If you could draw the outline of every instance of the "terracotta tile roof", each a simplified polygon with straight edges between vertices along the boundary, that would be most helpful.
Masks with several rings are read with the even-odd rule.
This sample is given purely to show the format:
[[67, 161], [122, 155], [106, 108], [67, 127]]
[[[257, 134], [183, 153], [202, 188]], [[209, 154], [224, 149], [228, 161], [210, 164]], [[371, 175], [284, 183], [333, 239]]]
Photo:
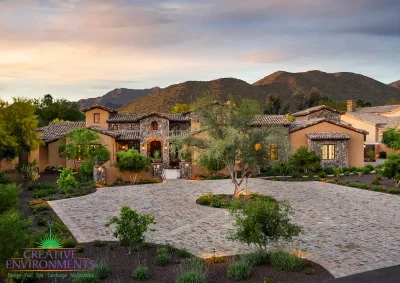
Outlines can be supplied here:
[[358, 129], [348, 125], [323, 118], [315, 118], [317, 119], [312, 119], [301, 121], [297, 121], [292, 123], [289, 127], [289, 132], [291, 133], [308, 127], [319, 124], [320, 123], [325, 122], [345, 128], [357, 132], [364, 134], [368, 134], [368, 132], [364, 130]]
[[42, 140], [48, 143], [55, 141], [74, 130], [74, 129], [82, 127], [85, 127], [85, 122], [53, 122], [48, 125], [49, 126], [42, 127], [37, 129], [38, 131], [43, 133], [42, 136]]
[[256, 126], [271, 125], [281, 125], [286, 126], [290, 125], [290, 123], [286, 118], [284, 115], [262, 115], [255, 117], [253, 120], [252, 125]]
[[340, 114], [344, 114], [345, 112], [323, 105], [318, 106], [313, 107], [300, 111], [296, 112], [290, 115], [297, 117], [299, 116], [303, 116], [308, 115], [315, 112], [326, 109], [327, 110]]
[[107, 122], [110, 123], [138, 122], [142, 119], [149, 117], [153, 115], [156, 115], [169, 120], [172, 121], [181, 121], [183, 122], [190, 121], [190, 117], [186, 115], [180, 114], [173, 114], [159, 113], [153, 112], [155, 113], [137, 114], [133, 114], [127, 113], [125, 114], [121, 113], [115, 114], [111, 114]]
[[90, 110], [98, 108], [111, 113], [117, 113], [118, 111], [116, 109], [110, 108], [100, 105], [97, 105], [97, 104], [87, 108], [81, 109], [82, 112], [86, 112]]
[[118, 137], [118, 131], [106, 129], [99, 126], [95, 126], [91, 125], [87, 127], [89, 129], [106, 135], [114, 137]]
[[307, 137], [311, 140], [349, 140], [350, 138], [350, 136], [343, 132], [310, 132], [306, 133]]
[[140, 131], [136, 130], [111, 130], [107, 129], [97, 126], [92, 126], [92, 125], [87, 127], [88, 129], [113, 137], [117, 140], [136, 140], [140, 139]]
[[117, 131], [119, 132], [119, 136], [115, 139], [120, 140], [139, 140], [140, 138], [140, 131]]

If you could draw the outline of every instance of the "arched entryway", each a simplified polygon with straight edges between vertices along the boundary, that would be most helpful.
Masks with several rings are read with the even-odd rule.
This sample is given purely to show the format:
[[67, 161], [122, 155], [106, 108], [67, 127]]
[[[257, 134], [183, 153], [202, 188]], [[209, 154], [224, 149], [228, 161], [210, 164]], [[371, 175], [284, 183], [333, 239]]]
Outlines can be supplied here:
[[153, 157], [155, 152], [158, 151], [160, 154], [160, 159], [162, 159], [162, 145], [161, 141], [155, 140], [153, 140], [148, 142], [148, 155], [149, 157]]

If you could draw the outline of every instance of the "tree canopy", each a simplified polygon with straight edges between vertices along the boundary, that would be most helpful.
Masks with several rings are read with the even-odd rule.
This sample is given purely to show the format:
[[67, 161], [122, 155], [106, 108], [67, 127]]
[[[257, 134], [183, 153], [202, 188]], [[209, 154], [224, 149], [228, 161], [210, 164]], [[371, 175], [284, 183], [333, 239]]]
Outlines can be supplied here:
[[292, 97], [295, 107], [298, 111], [315, 106], [319, 105], [320, 100], [321, 101], [325, 101], [329, 100], [327, 96], [320, 93], [319, 89], [317, 87], [313, 87], [309, 92], [310, 93], [306, 94], [300, 89], [298, 89], [293, 93]]
[[38, 99], [34, 99], [33, 102], [36, 107], [35, 115], [36, 114], [39, 122], [39, 126], [44, 126], [55, 120], [64, 121], [83, 121], [85, 117], [83, 113], [80, 112], [79, 105], [75, 102], [71, 102], [65, 99], [54, 99], [50, 94], [46, 94], [43, 98]]
[[[196, 154], [198, 159], [211, 158], [218, 160], [229, 170], [233, 184], [235, 185], [235, 196], [237, 197], [241, 191], [246, 189], [241, 187], [243, 181], [252, 174], [253, 171], [265, 166], [271, 162], [270, 158], [271, 152], [271, 145], [280, 145], [276, 150], [281, 158], [286, 159], [288, 152], [289, 143], [283, 127], [256, 127], [252, 124], [255, 117], [261, 113], [261, 107], [256, 101], [247, 99], [238, 99], [230, 98], [230, 103], [224, 104], [215, 103], [215, 97], [211, 95], [207, 95], [197, 100], [194, 109], [194, 115], [200, 118], [201, 124], [200, 132], [206, 132], [206, 135], [193, 135], [189, 133], [174, 137], [171, 141], [171, 146], [177, 151], [190, 149]], [[236, 169], [237, 164], [241, 175], [240, 181], [238, 179], [238, 173]]]
[[281, 102], [279, 95], [275, 94], [270, 94], [272, 95], [268, 95], [266, 99], [266, 103], [264, 107], [264, 114], [271, 115], [278, 115], [285, 114], [289, 112], [289, 106], [288, 102], [284, 107], [282, 107]]
[[386, 145], [388, 147], [395, 150], [399, 150], [400, 148], [400, 130], [396, 128], [391, 128], [389, 129], [383, 133], [382, 139], [382, 143]]
[[174, 114], [176, 114], [184, 112], [192, 109], [192, 106], [189, 104], [176, 104], [172, 106], [171, 111]]
[[134, 184], [136, 182], [137, 174], [143, 171], [149, 172], [151, 162], [149, 158], [143, 155], [138, 151], [134, 149], [130, 149], [126, 151], [120, 151], [116, 153], [117, 157], [117, 162], [113, 164], [117, 168], [122, 172], [128, 172], [131, 180]]

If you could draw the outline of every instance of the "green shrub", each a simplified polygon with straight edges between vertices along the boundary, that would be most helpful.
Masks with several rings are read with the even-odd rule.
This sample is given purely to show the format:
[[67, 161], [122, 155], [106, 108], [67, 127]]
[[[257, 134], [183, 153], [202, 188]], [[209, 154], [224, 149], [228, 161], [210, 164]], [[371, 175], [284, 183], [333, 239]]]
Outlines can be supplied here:
[[93, 246], [98, 247], [103, 247], [107, 244], [103, 241], [101, 240], [96, 240], [93, 242]]
[[76, 246], [76, 242], [74, 238], [70, 237], [63, 241], [63, 245], [62, 243], [63, 248], [74, 248]]
[[372, 190], [374, 191], [381, 192], [386, 190], [382, 187], [380, 186], [372, 186]]
[[39, 218], [37, 221], [37, 225], [40, 226], [46, 226], [47, 221], [45, 220], [47, 219]]
[[324, 172], [328, 175], [333, 175], [334, 173], [334, 168], [333, 168], [327, 167], [329, 168], [324, 168]]
[[342, 171], [340, 168], [335, 168], [334, 171], [334, 176], [337, 178], [339, 178]]
[[307, 275], [313, 275], [315, 273], [314, 269], [310, 268], [307, 268], [304, 273]]
[[393, 189], [389, 189], [388, 192], [388, 193], [393, 194], [400, 194], [400, 190], [392, 188]]
[[113, 244], [109, 244], [108, 246], [109, 250], [114, 250], [114, 245]]
[[157, 249], [157, 253], [158, 255], [165, 254], [169, 254], [169, 252], [168, 248], [164, 247], [159, 248]]
[[15, 184], [0, 184], [0, 214], [5, 212], [5, 211], [14, 209], [18, 207], [18, 197], [21, 192], [21, 188]]
[[112, 272], [110, 267], [108, 265], [104, 263], [99, 263], [101, 264], [96, 264], [94, 268], [94, 272], [95, 276], [96, 277], [101, 280], [106, 279], [110, 276]]
[[296, 170], [292, 172], [292, 178], [294, 179], [298, 179], [301, 175], [299, 171], [297, 170]]
[[247, 254], [240, 256], [240, 260], [245, 261], [246, 261], [252, 266], [256, 266], [264, 264], [268, 259], [269, 257], [267, 252], [263, 250], [259, 250], [259, 251]]
[[50, 205], [46, 204], [40, 204], [34, 207], [34, 212], [42, 211], [46, 210], [50, 210], [51, 209]]
[[349, 176], [351, 172], [352, 171], [347, 170], [343, 172], [344, 176]]
[[205, 194], [201, 196], [196, 200], [196, 202], [197, 204], [202, 205], [210, 205], [212, 201], [214, 198], [215, 197], [211, 194]]
[[319, 173], [318, 176], [319, 178], [323, 179], [327, 177], [327, 173], [323, 171]]
[[374, 170], [374, 166], [372, 164], [368, 164], [363, 167], [364, 168], [369, 168], [372, 172]]
[[277, 251], [275, 252], [271, 252], [270, 257], [270, 261], [272, 266], [280, 270], [285, 271], [300, 271], [302, 268], [303, 264], [303, 260], [295, 255], [291, 254], [281, 251]]
[[321, 156], [317, 155], [315, 151], [310, 150], [306, 147], [299, 147], [296, 152], [292, 155], [291, 160], [292, 165], [293, 164], [294, 168], [298, 168], [304, 170], [302, 171], [307, 172], [309, 170], [314, 170], [319, 167], [320, 167], [321, 161]]
[[233, 280], [238, 281], [246, 279], [250, 277], [252, 272], [252, 268], [250, 264], [248, 262], [244, 261], [239, 261], [229, 265], [227, 271], [227, 277]]
[[179, 249], [178, 256], [181, 258], [189, 258], [191, 255], [187, 249], [181, 249], [180, 251]]
[[372, 170], [368, 167], [366, 166], [362, 168], [362, 173], [365, 174], [370, 174]]
[[85, 159], [84, 161], [79, 168], [79, 177], [80, 181], [85, 182], [92, 181], [93, 179], [93, 173], [94, 161], [91, 159]]
[[142, 248], [149, 249], [153, 247], [153, 244], [148, 242], [143, 242], [141, 245]]
[[380, 183], [381, 180], [382, 182], [382, 177], [381, 176], [377, 176], [372, 182], [373, 185], [379, 185]]
[[167, 254], [160, 254], [155, 257], [154, 264], [161, 266], [165, 266], [169, 264], [170, 262], [170, 256]]
[[314, 172], [313, 171], [309, 171], [307, 174], [307, 178], [310, 180], [312, 180], [314, 177]]
[[15, 165], [15, 168], [21, 177], [22, 180], [25, 181], [34, 181], [36, 180], [41, 176], [38, 174], [37, 163], [35, 159], [33, 162], [28, 163], [24, 162], [20, 162]]
[[11, 183], [11, 179], [10, 178], [4, 171], [0, 171], [0, 184], [9, 184]]
[[206, 263], [202, 258], [193, 257], [195, 258], [190, 258], [188, 262], [188, 267], [189, 271], [201, 273], [205, 273], [207, 268]]
[[140, 281], [145, 280], [150, 278], [150, 272], [148, 268], [146, 267], [139, 266], [135, 268], [131, 275], [132, 279]]
[[175, 283], [207, 283], [205, 274], [197, 272], [187, 272], [182, 274], [176, 279]]
[[379, 157], [385, 159], [386, 159], [387, 155], [387, 153], [383, 151], [382, 150], [379, 154]]
[[350, 166], [350, 170], [352, 173], [356, 173], [358, 168], [354, 166], [352, 166], [351, 168]]
[[75, 248], [78, 253], [83, 253], [85, 249], [86, 248], [82, 245], [77, 245]]
[[141, 179], [136, 181], [135, 184], [147, 184], [162, 183], [162, 180], [158, 178], [149, 178], [145, 179]]
[[62, 169], [59, 177], [57, 181], [57, 184], [60, 189], [66, 194], [72, 191], [73, 189], [78, 187], [78, 183], [75, 178], [74, 175], [77, 174], [71, 170], [73, 169], [69, 168], [65, 168], [63, 169]]
[[280, 161], [275, 165], [273, 166], [273, 170], [278, 174], [282, 176], [286, 176], [287, 175], [294, 170], [294, 166], [292, 162], [290, 161]]

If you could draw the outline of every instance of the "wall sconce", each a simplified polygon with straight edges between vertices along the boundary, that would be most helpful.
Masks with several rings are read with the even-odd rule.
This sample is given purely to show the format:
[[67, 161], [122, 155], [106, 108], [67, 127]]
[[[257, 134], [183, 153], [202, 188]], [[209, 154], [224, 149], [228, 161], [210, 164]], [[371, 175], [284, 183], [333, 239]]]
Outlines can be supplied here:
[[142, 146], [142, 150], [144, 151], [145, 150], [145, 146], [143, 144]]
[[189, 167], [189, 163], [185, 163], [185, 166], [188, 167]]
[[157, 163], [156, 168], [159, 169], [160, 167], [159, 163], [158, 165]]
[[163, 148], [166, 150], [169, 148], [166, 146]]

